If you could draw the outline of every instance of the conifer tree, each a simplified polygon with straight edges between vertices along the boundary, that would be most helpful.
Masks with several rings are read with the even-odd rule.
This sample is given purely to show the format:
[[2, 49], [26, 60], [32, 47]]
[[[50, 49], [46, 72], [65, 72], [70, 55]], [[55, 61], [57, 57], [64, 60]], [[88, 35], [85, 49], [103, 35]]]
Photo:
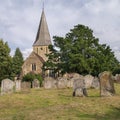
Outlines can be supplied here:
[[6, 41], [5, 43], [1, 38], [0, 40], [0, 82], [2, 79], [9, 78], [10, 78], [11, 74], [11, 60], [12, 60], [10, 56], [10, 49]]
[[23, 56], [19, 48], [16, 48], [15, 53], [12, 60], [12, 72], [13, 76], [19, 76], [21, 72], [23, 61]]

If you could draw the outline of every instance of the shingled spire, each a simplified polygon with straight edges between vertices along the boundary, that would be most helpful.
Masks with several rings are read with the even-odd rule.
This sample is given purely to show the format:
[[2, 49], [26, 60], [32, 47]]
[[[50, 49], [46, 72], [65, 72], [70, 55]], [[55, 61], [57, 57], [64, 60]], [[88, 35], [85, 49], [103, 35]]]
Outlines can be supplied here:
[[44, 11], [44, 8], [43, 8], [41, 17], [39, 26], [37, 34], [36, 39], [33, 45], [34, 46], [47, 46], [51, 44], [51, 40], [49, 32], [47, 23]]

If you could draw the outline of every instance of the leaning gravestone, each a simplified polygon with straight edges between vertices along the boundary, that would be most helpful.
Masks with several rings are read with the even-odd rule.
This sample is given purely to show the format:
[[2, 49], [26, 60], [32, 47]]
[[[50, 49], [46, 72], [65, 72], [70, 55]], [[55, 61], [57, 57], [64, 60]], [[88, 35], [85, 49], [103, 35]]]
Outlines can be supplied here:
[[31, 83], [29, 82], [24, 82], [26, 81], [22, 82], [21, 83], [21, 91], [24, 92], [30, 92], [31, 87]]
[[57, 88], [57, 82], [54, 78], [50, 77], [45, 77], [43, 83], [44, 88], [47, 89], [52, 89]]
[[100, 83], [100, 95], [103, 96], [108, 97], [106, 96], [111, 96], [115, 94], [114, 83], [113, 78], [111, 73], [107, 71], [104, 72], [99, 75]]
[[15, 92], [15, 84], [12, 80], [8, 79], [4, 79], [3, 81], [2, 79], [1, 86], [1, 95], [7, 94]]
[[40, 81], [38, 79], [34, 79], [32, 83], [32, 88], [40, 88]]
[[85, 86], [84, 78], [85, 77], [81, 76], [78, 78], [74, 79], [73, 86], [73, 96], [82, 97], [87, 96], [87, 92]]

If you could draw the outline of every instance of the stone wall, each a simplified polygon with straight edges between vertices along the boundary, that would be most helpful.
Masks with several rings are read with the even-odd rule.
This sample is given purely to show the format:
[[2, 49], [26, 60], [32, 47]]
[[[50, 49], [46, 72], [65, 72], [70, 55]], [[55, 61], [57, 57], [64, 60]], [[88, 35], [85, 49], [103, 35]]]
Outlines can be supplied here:
[[[30, 55], [25, 61], [22, 67], [22, 75], [20, 76], [23, 76], [28, 73], [32, 72], [36, 74], [41, 74], [42, 72], [42, 68], [44, 60], [40, 57], [41, 56], [36, 55], [33, 51]], [[36, 70], [32, 70], [32, 64], [35, 64], [36, 66]]]

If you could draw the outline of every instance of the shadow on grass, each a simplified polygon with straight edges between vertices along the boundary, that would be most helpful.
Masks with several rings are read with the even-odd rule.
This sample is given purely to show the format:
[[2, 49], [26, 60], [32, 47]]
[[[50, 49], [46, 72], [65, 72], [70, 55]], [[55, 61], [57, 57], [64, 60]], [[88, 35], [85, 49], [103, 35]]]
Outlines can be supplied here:
[[102, 116], [98, 116], [98, 119], [96, 120], [120, 120], [120, 108], [118, 107], [112, 107], [110, 111], [111, 112], [109, 112]]
[[120, 120], [120, 108], [116, 107], [112, 108], [111, 108], [109, 112], [103, 115], [99, 115], [95, 114], [97, 115], [83, 114], [77, 114], [77, 116], [80, 120], [84, 119], [89, 120], [93, 120], [91, 119], [96, 120]]

